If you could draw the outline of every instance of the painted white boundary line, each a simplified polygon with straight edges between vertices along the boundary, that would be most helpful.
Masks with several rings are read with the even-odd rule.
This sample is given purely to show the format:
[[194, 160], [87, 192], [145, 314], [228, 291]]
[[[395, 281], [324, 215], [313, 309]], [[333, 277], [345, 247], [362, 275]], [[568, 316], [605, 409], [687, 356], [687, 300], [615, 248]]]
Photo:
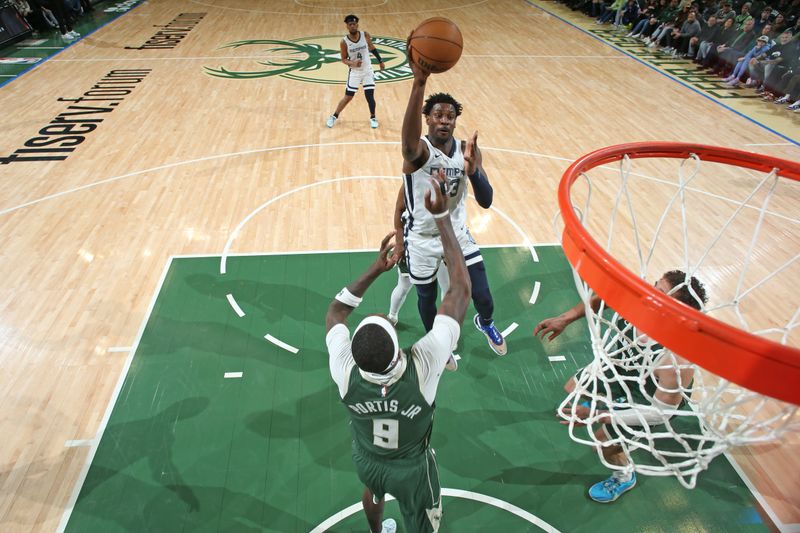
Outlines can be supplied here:
[[531, 304], [535, 304], [536, 300], [537, 301], [541, 286], [540, 282], [536, 281], [533, 289], [532, 294], [529, 300], [530, 305]]
[[109, 347], [107, 350], [108, 353], [130, 352], [133, 349], [130, 347], [119, 346], [117, 347]]
[[782, 522], [763, 496], [758, 490], [732, 455], [728, 452], [722, 453], [726, 458], [758, 502], [771, 519], [777, 529], [782, 533], [795, 533], [800, 532], [800, 524], [786, 524]]
[[93, 445], [97, 442], [96, 439], [82, 439], [80, 440], [69, 440], [65, 441], [65, 447], [78, 447], [89, 446]]
[[[549, 533], [561, 533], [557, 529], [538, 517], [506, 501], [490, 496], [470, 491], [458, 489], [442, 488], [441, 491], [442, 496], [466, 499], [490, 505], [506, 511], [517, 516], [526, 521]], [[346, 518], [360, 511], [362, 507], [361, 501], [354, 504], [336, 513], [325, 520], [309, 532], [311, 533], [322, 533]], [[387, 493], [385, 500], [390, 501], [396, 499]]]
[[226, 296], [227, 300], [234, 311], [240, 318], [245, 316], [244, 312], [238, 304], [232, 294], [228, 293]]
[[[227, 257], [251, 257], [264, 256], [287, 255], [331, 254], [368, 253], [377, 253], [377, 248], [357, 248], [355, 249], [319, 250], [295, 251], [270, 251], [229, 253]], [[222, 253], [207, 253], [205, 254], [192, 254], [172, 255], [173, 259], [214, 258], [222, 257]], [[529, 245], [523, 243], [510, 244], [479, 244], [481, 249], [522, 248]], [[560, 247], [562, 243], [548, 243], [536, 243], [532, 245], [535, 247]]]
[[243, 376], [243, 372], [239, 371], [237, 372], [225, 372], [224, 374], [224, 378], [227, 379], [242, 378]]
[[557, 362], [566, 361], [566, 357], [562, 355], [558, 355], [554, 356], [549, 356], [548, 358], [550, 362]]
[[507, 337], [516, 330], [519, 325], [518, 323], [514, 322], [506, 328], [501, 334], [503, 338]]
[[143, 319], [133, 346], [128, 355], [121, 371], [116, 385], [110, 399], [96, 435], [79, 474], [76, 479], [74, 487], [56, 530], [57, 533], [63, 533], [66, 527], [95, 455], [100, 441], [108, 424], [111, 414], [121, 391], [122, 386], [127, 376], [131, 363], [155, 304], [157, 298], [160, 293], [173, 259], [171, 255], [166, 263]]
[[[101, 180], [41, 197], [18, 205], [0, 210], [0, 216], [27, 207], [76, 192], [78, 192], [116, 181], [149, 173], [196, 163], [240, 156], [297, 149], [320, 148], [325, 148], [341, 146], [373, 145], [399, 145], [399, 141], [349, 141], [351, 142], [320, 143], [264, 148], [208, 156], [161, 165]], [[572, 163], [572, 159], [529, 151], [521, 150], [487, 147], [483, 146], [481, 150], [515, 154]], [[737, 205], [737, 202], [729, 198], [710, 192], [687, 187], [686, 190]], [[676, 183], [631, 171], [630, 175], [675, 187]], [[793, 222], [800, 222], [800, 220], [767, 210], [764, 213]], [[612, 171], [618, 170], [608, 166], [601, 166], [596, 168]], [[747, 205], [748, 209], [759, 209], [759, 207]]]
[[295, 354], [299, 353], [299, 349], [292, 346], [276, 338], [270, 334], [266, 334], [264, 337], [266, 340], [274, 344], [283, 349]]

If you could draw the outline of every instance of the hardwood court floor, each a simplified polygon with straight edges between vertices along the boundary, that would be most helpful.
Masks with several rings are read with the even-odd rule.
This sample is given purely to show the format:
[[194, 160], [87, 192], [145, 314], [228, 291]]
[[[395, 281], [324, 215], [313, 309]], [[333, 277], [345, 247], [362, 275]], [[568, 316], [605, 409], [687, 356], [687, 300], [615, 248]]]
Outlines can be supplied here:
[[[342, 32], [345, 10], [359, 14], [362, 29], [385, 39], [385, 56], [425, 17], [446, 16], [458, 23], [466, 37], [464, 55], [453, 71], [431, 78], [427, 92], [449, 91], [465, 104], [457, 136], [479, 129], [485, 165], [495, 189], [495, 209], [483, 212], [471, 204], [470, 226], [481, 245], [554, 242], [555, 189], [561, 173], [572, 159], [595, 148], [627, 141], [680, 140], [752, 149], [797, 161], [798, 147], [521, 1], [350, 1], [341, 9], [325, 1], [156, 0], [143, 4], [1, 89], [0, 104], [5, 112], [0, 139], [0, 154], [18, 158], [0, 167], [0, 275], [5, 283], [0, 291], [0, 400], [3, 406], [0, 421], [0, 528], [4, 531], [53, 531], [75, 495], [117, 386], [168, 258], [174, 255], [221, 253], [241, 221], [261, 206], [265, 206], [231, 243], [231, 252], [287, 252], [373, 248], [387, 230], [399, 182], [399, 138], [409, 83], [398, 77], [377, 86], [379, 129], [370, 131], [364, 98], [358, 94], [332, 130], [323, 125], [343, 92], [341, 84], [315, 83], [319, 78], [344, 80], [345, 70], [327, 53], [283, 76], [212, 77], [210, 71], [256, 72], [278, 68], [262, 64], [295, 58], [298, 45], [319, 43], [328, 50]], [[800, 523], [796, 438], [789, 443], [742, 452], [743, 468], [783, 524]], [[174, 48], [138, 49], [180, 14], [204, 14]], [[101, 87], [108, 89], [115, 77], [134, 87], [114, 101], [74, 101]], [[798, 249], [797, 233], [780, 234], [784, 248]], [[737, 183], [725, 183], [717, 191], [737, 195]], [[797, 287], [787, 286], [785, 296], [797, 300]], [[31, 161], [22, 158], [63, 156], [67, 159]], [[529, 335], [534, 318], [515, 334]], [[63, 125], [78, 118], [86, 119], [71, 130]]]

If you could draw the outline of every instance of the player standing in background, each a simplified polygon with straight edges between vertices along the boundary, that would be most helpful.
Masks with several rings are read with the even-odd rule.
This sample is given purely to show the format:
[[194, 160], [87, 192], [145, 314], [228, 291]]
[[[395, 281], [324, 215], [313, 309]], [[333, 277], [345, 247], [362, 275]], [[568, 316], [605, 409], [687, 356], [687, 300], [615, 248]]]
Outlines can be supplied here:
[[376, 105], [374, 95], [375, 81], [369, 53], [373, 54], [378, 61], [380, 70], [384, 70], [385, 65], [378, 51], [373, 44], [369, 33], [359, 31], [358, 26], [359, 18], [353, 14], [345, 16], [344, 21], [348, 29], [348, 34], [342, 40], [340, 44], [341, 61], [349, 67], [348, 77], [346, 84], [345, 96], [340, 100], [334, 113], [327, 119], [326, 124], [328, 128], [332, 128], [342, 111], [350, 102], [358, 89], [359, 85], [363, 85], [365, 97], [368, 103], [370, 114], [370, 124], [373, 129], [378, 127], [378, 122], [375, 116]]

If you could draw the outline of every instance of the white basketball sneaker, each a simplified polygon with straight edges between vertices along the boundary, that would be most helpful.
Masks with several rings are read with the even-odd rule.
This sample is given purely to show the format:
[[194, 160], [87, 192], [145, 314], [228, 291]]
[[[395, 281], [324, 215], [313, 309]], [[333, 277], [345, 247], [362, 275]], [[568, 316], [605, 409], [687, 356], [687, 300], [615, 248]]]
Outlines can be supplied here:
[[327, 119], [326, 124], [326, 125], [328, 128], [332, 128], [334, 125], [337, 119], [338, 118], [332, 115]]

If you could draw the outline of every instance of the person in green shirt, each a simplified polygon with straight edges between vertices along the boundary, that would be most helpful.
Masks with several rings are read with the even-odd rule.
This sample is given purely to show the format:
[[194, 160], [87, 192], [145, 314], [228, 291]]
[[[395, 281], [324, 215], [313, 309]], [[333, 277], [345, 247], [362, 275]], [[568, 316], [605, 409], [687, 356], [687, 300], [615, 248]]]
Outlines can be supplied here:
[[430, 181], [432, 186], [425, 195], [425, 206], [433, 217], [440, 235], [450, 276], [450, 286], [439, 307], [432, 329], [408, 350], [401, 350], [394, 325], [383, 315], [369, 315], [358, 324], [351, 339], [346, 319], [359, 304], [366, 291], [376, 278], [393, 267], [399, 257], [391, 253], [394, 231], [383, 239], [378, 257], [360, 277], [341, 290], [330, 304], [326, 318], [326, 338], [330, 371], [348, 415], [353, 440], [352, 455], [359, 478], [365, 486], [361, 501], [372, 533], [394, 533], [397, 523], [392, 519], [383, 520], [384, 499], [387, 492], [397, 498], [407, 531], [424, 533], [437, 532], [442, 514], [440, 484], [434, 450], [430, 446], [437, 387], [448, 360], [459, 339], [461, 324], [471, 297], [471, 285], [464, 258], [453, 229], [447, 206], [448, 190], [444, 174], [440, 169]]

